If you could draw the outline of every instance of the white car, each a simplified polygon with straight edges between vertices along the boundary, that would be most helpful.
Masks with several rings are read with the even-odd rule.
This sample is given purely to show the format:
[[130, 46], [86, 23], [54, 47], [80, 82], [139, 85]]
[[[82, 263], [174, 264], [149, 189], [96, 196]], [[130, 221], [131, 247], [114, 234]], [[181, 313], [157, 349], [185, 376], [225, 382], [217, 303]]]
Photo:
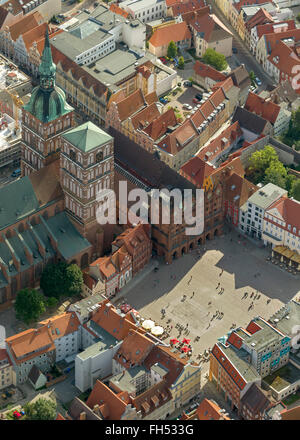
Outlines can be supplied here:
[[188, 110], [192, 110], [192, 106], [186, 103], [182, 105], [183, 108]]

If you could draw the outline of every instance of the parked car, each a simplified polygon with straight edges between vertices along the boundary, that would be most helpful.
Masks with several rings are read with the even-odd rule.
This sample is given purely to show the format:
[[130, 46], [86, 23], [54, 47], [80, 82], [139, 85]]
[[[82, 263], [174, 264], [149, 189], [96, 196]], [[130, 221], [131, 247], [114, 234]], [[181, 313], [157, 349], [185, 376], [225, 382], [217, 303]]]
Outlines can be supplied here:
[[166, 104], [168, 102], [165, 98], [161, 97], [160, 99], [159, 97], [159, 101], [164, 104]]
[[22, 417], [21, 413], [17, 411], [14, 411], [13, 414], [14, 418], [19, 419]]
[[14, 170], [11, 175], [11, 177], [19, 177], [21, 174], [21, 170], [20, 168], [15, 170]]
[[192, 106], [186, 103], [185, 102], [182, 106], [183, 108], [188, 110], [192, 110]]
[[238, 52], [238, 50], [234, 47], [232, 47], [232, 52], [235, 54], [239, 53]]
[[196, 98], [193, 98], [192, 102], [195, 104], [199, 104], [200, 101]]
[[261, 86], [262, 84], [261, 80], [257, 77], [256, 76], [255, 81], [258, 86]]
[[184, 86], [189, 87], [193, 86], [192, 85], [192, 82], [190, 81], [184, 81]]
[[203, 95], [200, 93], [199, 93], [195, 95], [195, 98], [199, 100], [200, 102], [202, 99]]
[[167, 60], [163, 57], [158, 58], [160, 59], [163, 64], [166, 64], [167, 62]]

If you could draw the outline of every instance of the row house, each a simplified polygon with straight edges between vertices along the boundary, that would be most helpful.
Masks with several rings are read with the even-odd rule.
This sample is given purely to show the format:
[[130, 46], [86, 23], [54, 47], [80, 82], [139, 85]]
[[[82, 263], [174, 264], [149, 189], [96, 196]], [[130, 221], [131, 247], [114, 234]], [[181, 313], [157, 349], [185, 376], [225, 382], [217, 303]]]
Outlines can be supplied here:
[[139, 19], [142, 23], [146, 23], [155, 20], [159, 19], [166, 16], [166, 0], [124, 0], [119, 3], [119, 7], [129, 13], [132, 18]]
[[240, 413], [242, 418], [245, 420], [265, 420], [266, 413], [275, 405], [274, 399], [268, 395], [270, 394], [264, 390], [256, 384], [254, 382], [244, 395], [241, 400], [241, 409]]
[[13, 60], [14, 52], [14, 45], [19, 36], [42, 24], [43, 24], [44, 20], [42, 16], [41, 16], [39, 12], [35, 12], [26, 16], [14, 24], [7, 26], [3, 27], [0, 31], [0, 48], [4, 55]]
[[233, 35], [226, 27], [216, 15], [208, 13], [204, 15], [201, 13], [189, 20], [189, 26], [193, 35], [193, 43], [198, 57], [202, 57], [208, 48], [213, 49], [227, 57], [232, 56], [232, 43]]
[[193, 81], [202, 87], [206, 90], [210, 90], [211, 89], [213, 85], [220, 81], [224, 81], [227, 77], [222, 73], [218, 71], [212, 67], [199, 61], [197, 59], [193, 67]]
[[224, 215], [226, 219], [236, 227], [238, 227], [239, 223], [240, 209], [254, 192], [258, 190], [256, 186], [244, 178], [235, 173], [234, 173], [225, 181], [224, 202]]
[[262, 236], [265, 245], [271, 245], [273, 250], [272, 253], [274, 255], [298, 270], [300, 270], [300, 202], [286, 197], [282, 197], [271, 205], [265, 210], [264, 216]]
[[16, 385], [16, 377], [15, 372], [13, 368], [13, 365], [5, 348], [0, 348], [0, 390], [1, 390], [10, 386], [11, 385]]
[[55, 316], [39, 323], [37, 328], [24, 331], [6, 339], [6, 346], [8, 354], [16, 375], [16, 384], [21, 384], [26, 382], [31, 369], [34, 365], [40, 369], [43, 373], [47, 373], [55, 363], [65, 359], [77, 353], [81, 345], [81, 332], [80, 323], [75, 313], [66, 312], [65, 314]]
[[285, 104], [278, 105], [271, 101], [267, 100], [256, 94], [249, 92], [244, 108], [248, 111], [257, 115], [270, 122], [272, 126], [274, 135], [277, 136], [288, 128], [291, 117], [291, 112], [287, 109]]
[[59, 14], [61, 10], [61, 4], [60, 0], [22, 0], [21, 2], [15, 1], [7, 1], [1, 2], [0, 11], [0, 31], [7, 26], [11, 26], [21, 20], [25, 17], [33, 14], [37, 12], [42, 16], [45, 22], [49, 22], [52, 16]]
[[249, 198], [244, 205], [240, 208], [239, 228], [245, 233], [255, 238], [262, 239], [262, 236], [264, 228], [264, 219], [266, 210], [275, 202], [284, 196], [287, 196], [287, 191], [271, 183], [268, 183], [253, 194]]
[[167, 54], [169, 43], [172, 41], [177, 45], [178, 49], [189, 49], [191, 46], [191, 38], [192, 38], [190, 30], [185, 22], [171, 24], [168, 26], [162, 27], [155, 30], [153, 34], [149, 40], [149, 51], [158, 57], [166, 56]]
[[292, 49], [296, 47], [298, 42], [300, 41], [300, 29], [291, 29], [289, 30], [283, 31], [262, 35], [257, 44], [256, 51], [256, 58], [258, 62], [262, 65], [265, 70], [267, 70], [267, 64], [268, 58], [276, 47], [276, 46], [280, 41], [282, 42]]
[[257, 28], [262, 25], [269, 24], [273, 24], [274, 20], [272, 16], [269, 12], [267, 12], [265, 8], [262, 7], [252, 16], [245, 22], [245, 40], [244, 38], [245, 43], [252, 53], [255, 53], [256, 48], [257, 47], [253, 45], [254, 39], [254, 38], [255, 33], [257, 37]]
[[90, 264], [89, 273], [92, 277], [101, 283], [101, 288], [105, 291], [105, 295], [108, 297], [114, 296], [118, 292], [132, 279], [132, 258], [126, 250], [125, 246], [122, 246], [110, 256], [99, 258]]
[[251, 143], [260, 138], [273, 133], [273, 127], [269, 121], [256, 114], [249, 111], [242, 107], [238, 106], [235, 111], [233, 115], [232, 122], [238, 121], [243, 133], [243, 137], [246, 143]]
[[251, 28], [250, 38], [250, 42], [248, 47], [250, 47], [250, 51], [256, 56], [256, 52], [258, 43], [263, 36], [268, 34], [284, 32], [295, 29], [296, 28], [294, 19], [283, 21], [276, 21], [275, 23], [273, 17], [270, 16], [272, 20], [267, 21], [267, 18], [265, 23], [259, 23]]
[[184, 421], [193, 420], [230, 420], [227, 412], [218, 405], [215, 401], [206, 398], [202, 400], [202, 401], [196, 409], [188, 413], [188, 414], [184, 412], [180, 419], [181, 420], [186, 420]]
[[[246, 37], [246, 35], [247, 23], [250, 21], [252, 17], [256, 15], [259, 10], [260, 10], [261, 6], [255, 5], [248, 5], [244, 4], [243, 7], [241, 7], [237, 20], [236, 28], [237, 32], [242, 40], [245, 41]], [[264, 11], [265, 11], [270, 9], [270, 5], [273, 10], [273, 6], [271, 2], [270, 3], [266, 5], [262, 4]]]
[[230, 403], [232, 408], [236, 408], [240, 415], [243, 407], [242, 401], [248, 391], [254, 384], [260, 387], [262, 379], [288, 363], [289, 357], [290, 345], [289, 347], [290, 338], [274, 327], [262, 318], [258, 317], [252, 320], [245, 329], [241, 328], [235, 329], [227, 335], [220, 338], [213, 348], [211, 353], [210, 364], [209, 379], [215, 382], [218, 389], [222, 391], [225, 398]]

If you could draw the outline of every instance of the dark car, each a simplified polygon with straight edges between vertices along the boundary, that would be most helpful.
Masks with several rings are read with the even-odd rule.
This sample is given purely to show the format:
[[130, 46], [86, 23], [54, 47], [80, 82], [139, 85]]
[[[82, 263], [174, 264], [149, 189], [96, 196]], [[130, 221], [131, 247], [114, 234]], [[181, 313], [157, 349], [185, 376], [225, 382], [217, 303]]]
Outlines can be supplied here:
[[192, 85], [192, 82], [190, 81], [184, 81], [184, 86], [189, 87], [193, 86]]
[[203, 96], [203, 95], [199, 93], [195, 95], [195, 98], [201, 101]]
[[232, 51], [235, 55], [236, 54], [238, 53], [238, 50], [234, 47], [233, 46]]

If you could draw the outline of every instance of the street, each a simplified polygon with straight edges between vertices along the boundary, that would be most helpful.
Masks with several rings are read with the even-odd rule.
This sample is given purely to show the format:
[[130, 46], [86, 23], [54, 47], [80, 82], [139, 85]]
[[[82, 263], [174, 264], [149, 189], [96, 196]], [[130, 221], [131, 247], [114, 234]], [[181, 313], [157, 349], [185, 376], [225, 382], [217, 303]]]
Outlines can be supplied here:
[[219, 18], [232, 33], [234, 35], [233, 40], [233, 45], [237, 50], [237, 54], [233, 54], [232, 58], [236, 61], [237, 66], [243, 63], [248, 71], [248, 72], [253, 71], [257, 77], [261, 80], [262, 84], [258, 89], [258, 92], [265, 90], [267, 85], [274, 85], [275, 81], [268, 75], [250, 52], [246, 46], [237, 33], [219, 9], [217, 7], [214, 0], [208, 0], [207, 4], [211, 7], [212, 12]]

